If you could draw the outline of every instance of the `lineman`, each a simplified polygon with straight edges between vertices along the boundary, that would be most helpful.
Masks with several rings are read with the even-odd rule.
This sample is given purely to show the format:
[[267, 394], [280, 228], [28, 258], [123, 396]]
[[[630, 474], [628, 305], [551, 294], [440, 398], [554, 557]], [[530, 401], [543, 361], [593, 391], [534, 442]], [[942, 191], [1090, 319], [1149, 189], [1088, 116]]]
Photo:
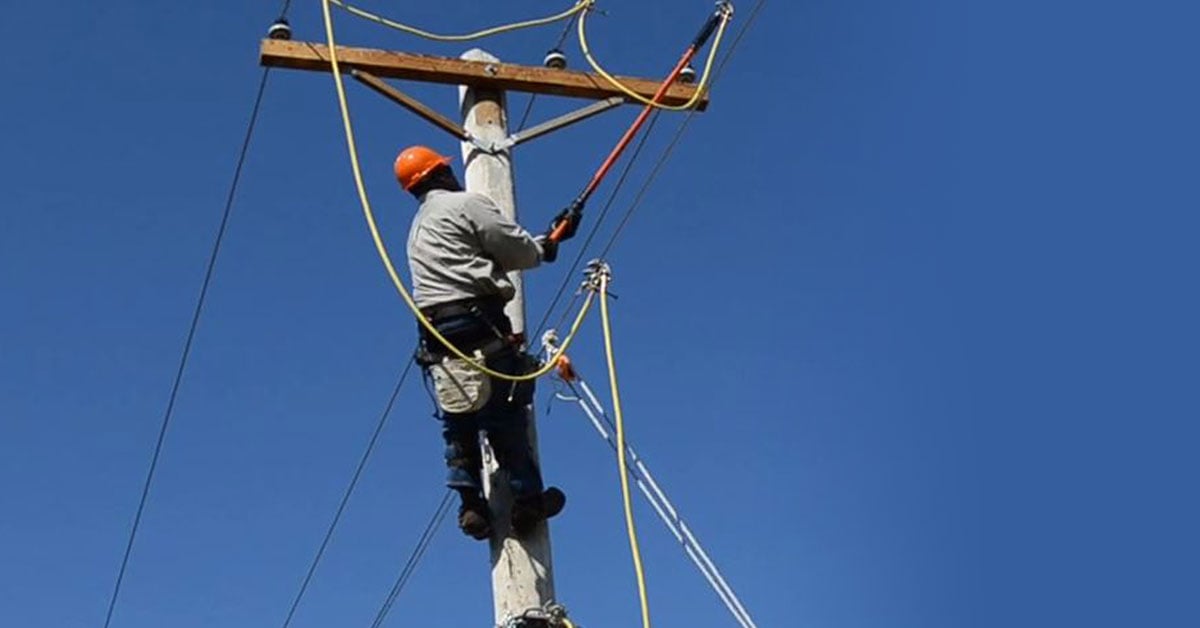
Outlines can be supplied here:
[[[410, 229], [407, 250], [416, 303], [426, 318], [451, 344], [497, 371], [510, 374], [528, 373], [534, 360], [523, 351], [524, 338], [513, 334], [512, 323], [502, 310], [515, 294], [506, 272], [533, 268], [556, 259], [558, 243], [549, 237], [555, 226], [564, 226], [559, 241], [574, 236], [579, 216], [565, 211], [556, 218], [546, 235], [533, 236], [502, 214], [492, 200], [483, 195], [464, 191], [450, 168], [450, 159], [420, 145], [402, 150], [393, 166], [400, 185], [418, 199], [420, 206]], [[513, 382], [485, 375], [457, 357], [421, 325], [421, 363], [433, 380], [442, 420], [448, 485], [460, 494], [459, 525], [465, 534], [482, 541], [491, 535], [490, 512], [482, 494], [479, 431], [485, 431], [501, 468], [507, 470], [514, 499], [510, 527], [522, 537], [543, 520], [561, 512], [566, 496], [556, 487], [545, 488], [527, 436], [527, 406], [532, 402], [534, 382]]]

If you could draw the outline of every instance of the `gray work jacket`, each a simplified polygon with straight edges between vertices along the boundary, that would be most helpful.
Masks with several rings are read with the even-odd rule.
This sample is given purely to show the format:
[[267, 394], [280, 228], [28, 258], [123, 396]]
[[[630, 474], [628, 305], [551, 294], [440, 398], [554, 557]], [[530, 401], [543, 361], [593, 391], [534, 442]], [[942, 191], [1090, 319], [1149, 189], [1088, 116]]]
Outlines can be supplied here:
[[407, 250], [416, 304], [422, 308], [467, 298], [497, 296], [508, 302], [514, 295], [514, 288], [506, 272], [534, 268], [541, 263], [542, 249], [537, 240], [513, 221], [503, 216], [493, 201], [482, 194], [432, 190], [423, 196], [409, 233]]

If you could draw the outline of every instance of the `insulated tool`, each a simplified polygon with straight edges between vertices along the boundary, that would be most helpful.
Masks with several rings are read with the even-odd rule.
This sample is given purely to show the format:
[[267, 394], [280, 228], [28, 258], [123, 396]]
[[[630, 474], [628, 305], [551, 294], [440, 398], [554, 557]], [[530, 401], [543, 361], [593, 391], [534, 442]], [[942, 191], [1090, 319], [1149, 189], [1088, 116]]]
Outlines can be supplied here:
[[[563, 210], [553, 219], [548, 239], [554, 242], [558, 242], [573, 235], [582, 217], [582, 212], [586, 203], [646, 121], [655, 106], [647, 104], [621, 138], [581, 193]], [[715, 10], [652, 98], [652, 102], [657, 103], [675, 82], [697, 53], [705, 44], [722, 21], [731, 18], [733, 9], [729, 2], [718, 2]]]

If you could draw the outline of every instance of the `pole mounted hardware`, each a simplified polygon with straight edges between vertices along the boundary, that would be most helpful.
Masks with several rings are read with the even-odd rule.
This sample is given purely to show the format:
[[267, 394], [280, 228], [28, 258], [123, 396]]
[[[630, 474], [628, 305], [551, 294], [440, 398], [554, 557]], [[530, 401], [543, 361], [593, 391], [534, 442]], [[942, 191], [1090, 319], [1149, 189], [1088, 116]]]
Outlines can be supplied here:
[[[381, 78], [467, 86], [497, 90], [582, 98], [594, 100], [625, 95], [602, 76], [584, 71], [494, 62], [486, 62], [337, 45], [338, 62], [344, 72], [352, 68], [367, 71]], [[260, 64], [265, 66], [330, 73], [331, 69], [328, 46], [313, 42], [264, 39], [261, 43]], [[661, 80], [629, 77], [616, 77], [629, 89], [646, 98], [653, 98], [661, 84]], [[657, 101], [665, 105], [683, 105], [697, 93], [694, 86], [675, 84]], [[704, 93], [695, 108], [704, 111], [709, 103], [709, 94]]]
[[363, 84], [392, 101], [400, 105], [455, 137], [461, 141], [475, 142], [468, 132], [460, 125], [447, 118], [413, 97], [408, 95], [387, 83], [378, 77], [364, 70], [352, 69], [351, 76]]
[[[613, 275], [610, 265], [601, 259], [592, 259], [586, 266], [584, 271], [585, 279], [581, 287], [582, 290], [600, 291], [602, 281], [611, 284]], [[618, 297], [609, 290], [607, 294], [615, 299]]]
[[531, 608], [518, 615], [508, 617], [498, 628], [564, 628], [571, 626], [582, 628], [571, 622], [565, 607], [555, 602], [550, 602], [540, 608]]
[[280, 16], [269, 28], [267, 34], [268, 38], [272, 40], [281, 40], [283, 41], [290, 40], [292, 36], [292, 30], [286, 18]]
[[369, 88], [410, 111], [461, 141], [469, 142], [482, 151], [491, 154], [495, 154], [557, 130], [585, 120], [616, 107], [626, 102], [625, 98], [615, 96], [586, 106], [514, 134], [499, 142], [486, 142], [474, 137], [461, 126], [435, 110], [371, 73], [363, 70], [352, 69], [351, 76]]
[[543, 62], [543, 65], [548, 68], [561, 70], [567, 68], [567, 58], [564, 52], [556, 47], [547, 52]]

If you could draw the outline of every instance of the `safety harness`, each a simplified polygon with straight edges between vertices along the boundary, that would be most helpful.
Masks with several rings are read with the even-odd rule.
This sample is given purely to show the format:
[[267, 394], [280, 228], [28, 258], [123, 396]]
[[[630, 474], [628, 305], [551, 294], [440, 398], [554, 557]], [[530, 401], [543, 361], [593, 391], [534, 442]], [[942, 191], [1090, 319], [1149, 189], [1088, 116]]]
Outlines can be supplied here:
[[[421, 340], [416, 358], [417, 362], [432, 378], [439, 407], [443, 412], [457, 414], [475, 412], [483, 408], [492, 396], [493, 378], [476, 368], [471, 362], [487, 364], [496, 362], [500, 355], [516, 355], [518, 371], [509, 375], [523, 375], [537, 368], [536, 359], [525, 353], [525, 338], [523, 333], [510, 333], [511, 325], [503, 312], [504, 302], [499, 296], [467, 299], [422, 308], [422, 313], [436, 328], [439, 322], [462, 317], [474, 322], [464, 329], [467, 339], [454, 341], [454, 345], [470, 355], [472, 362], [459, 357], [440, 339], [419, 326]], [[533, 395], [533, 382], [509, 381], [508, 401], [524, 402]]]

